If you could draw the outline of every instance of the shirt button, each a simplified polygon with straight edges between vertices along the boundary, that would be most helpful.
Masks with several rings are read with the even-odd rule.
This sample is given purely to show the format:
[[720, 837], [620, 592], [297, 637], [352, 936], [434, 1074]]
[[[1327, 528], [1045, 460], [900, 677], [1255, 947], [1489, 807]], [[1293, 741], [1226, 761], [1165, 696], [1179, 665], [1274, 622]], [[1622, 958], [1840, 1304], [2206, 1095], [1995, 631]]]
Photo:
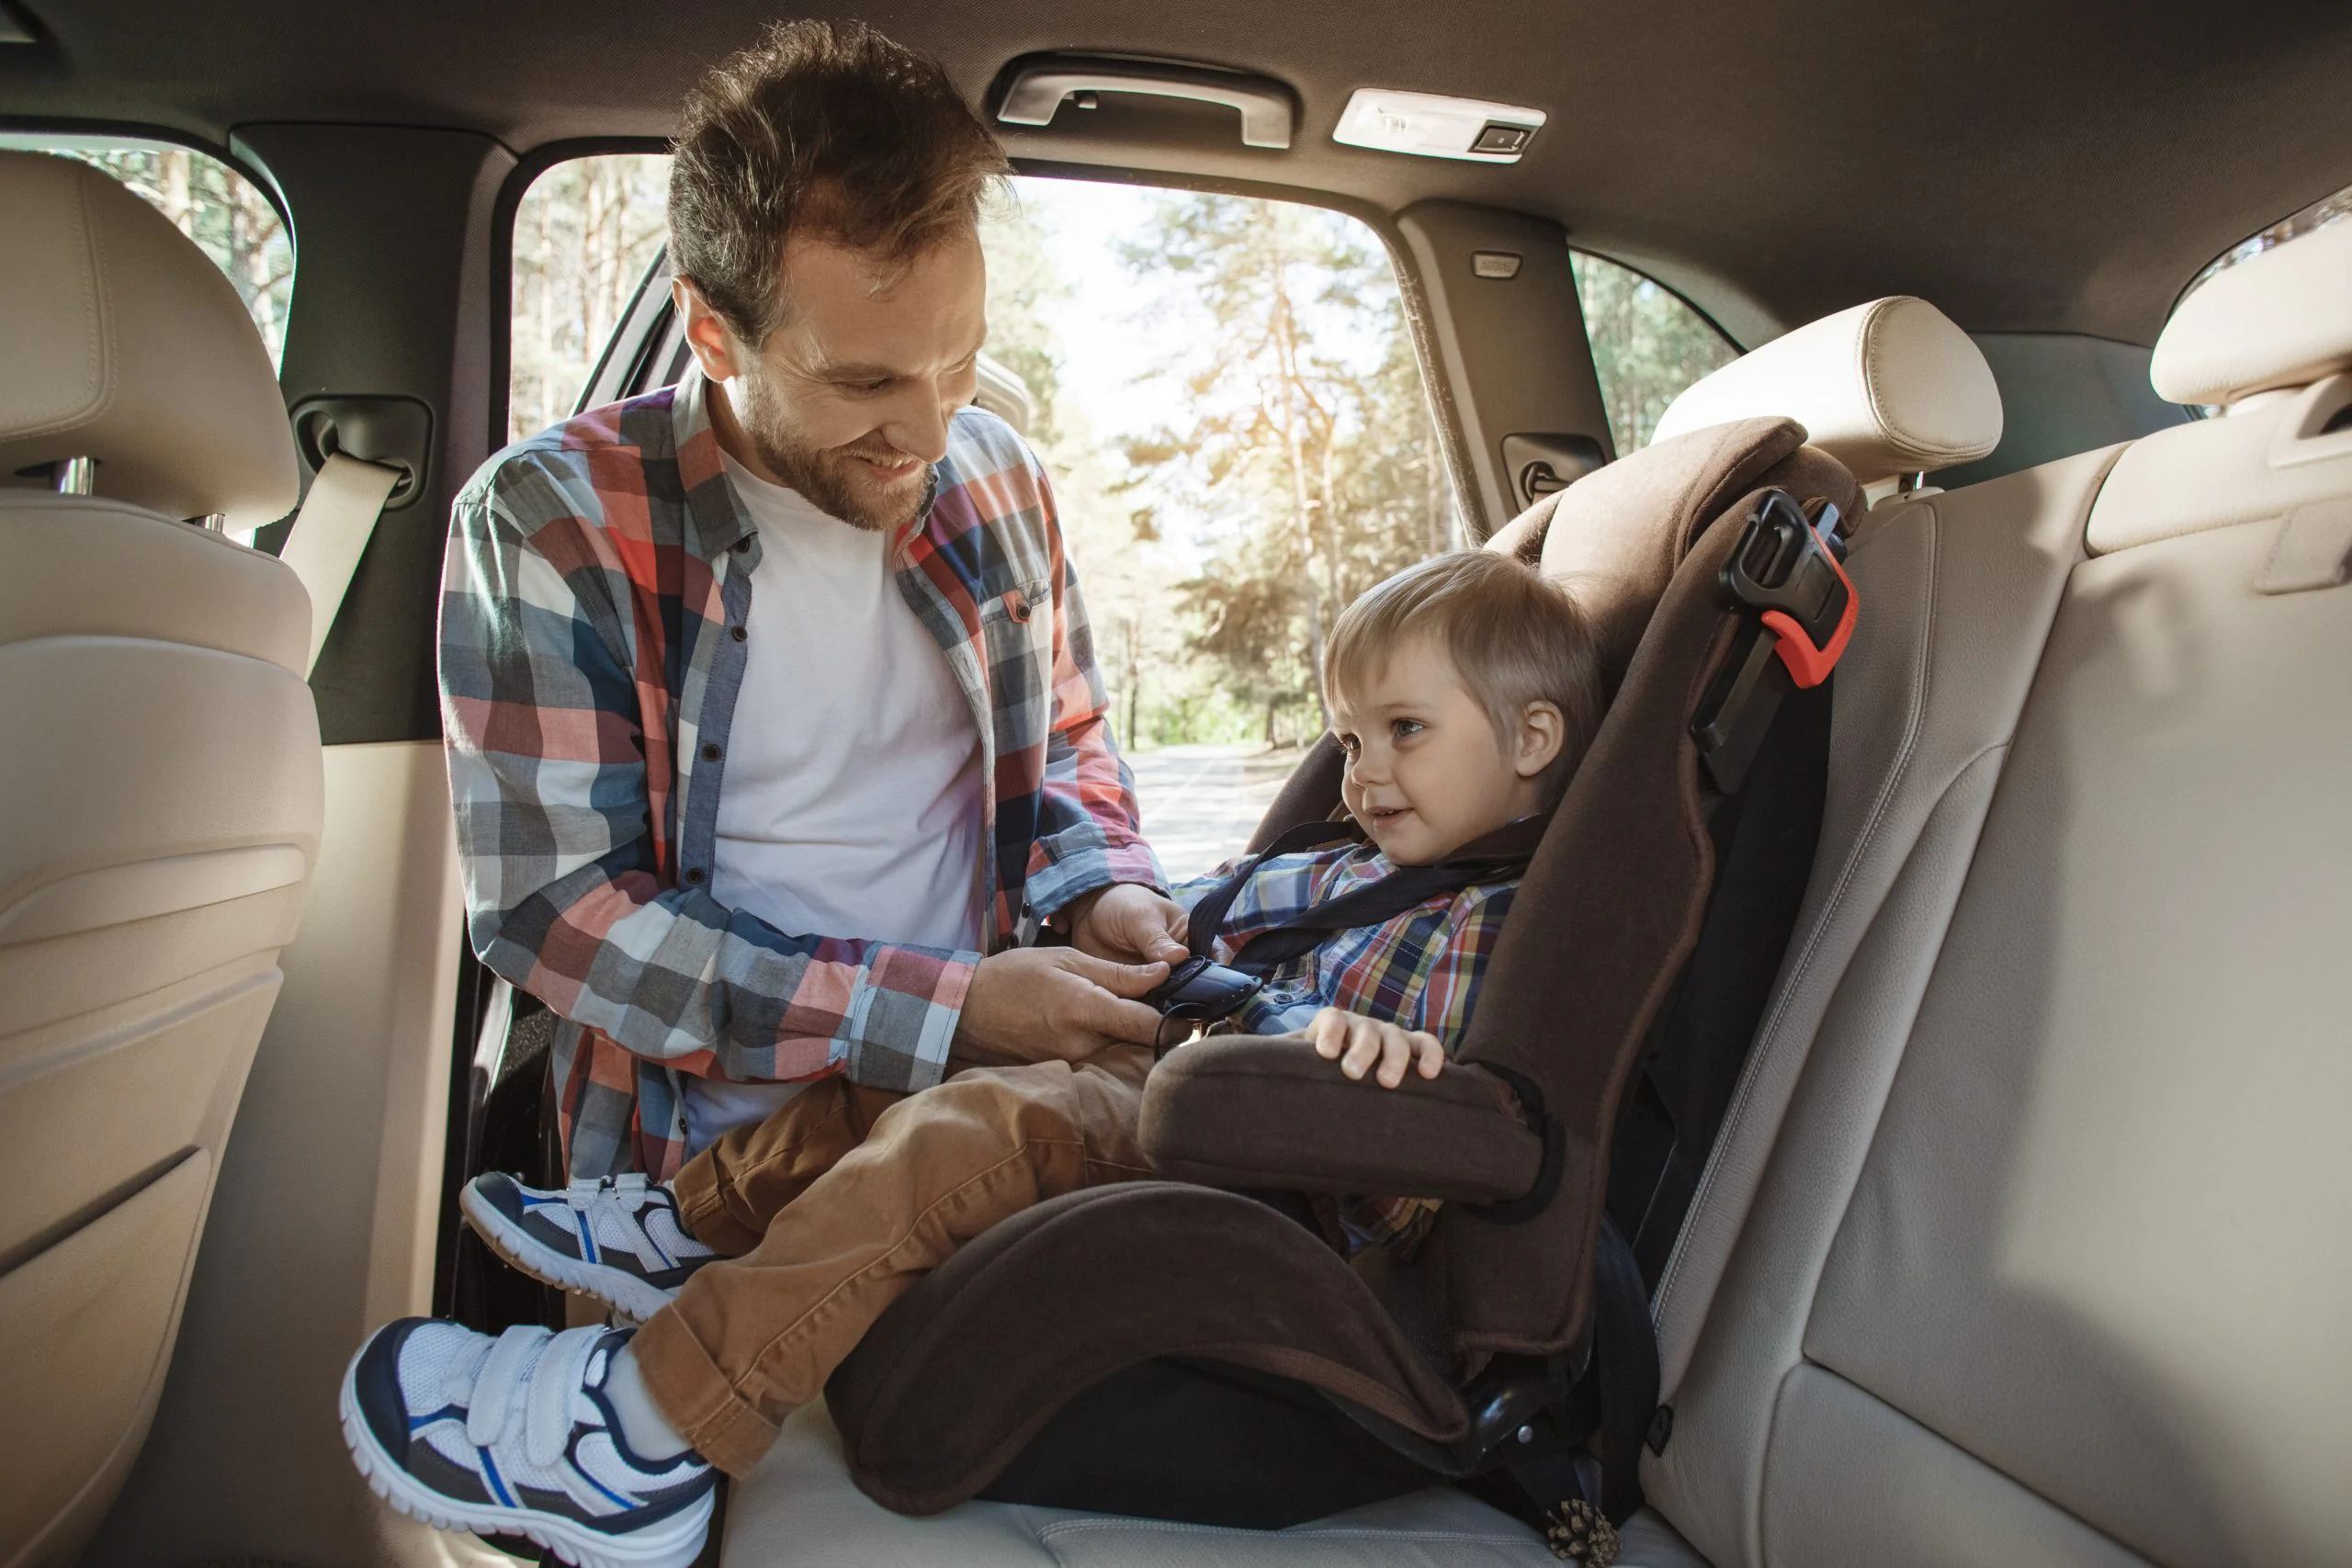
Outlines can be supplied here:
[[684, 874], [684, 881], [690, 886], [699, 886], [706, 880], [706, 874], [703, 868], [688, 868]]
[[716, 743], [705, 743], [700, 750], [703, 760], [709, 761], [718, 761], [723, 754], [720, 746]]
[[738, 642], [745, 641], [749, 636], [746, 626], [740, 625], [730, 626], [729, 631], [731, 637]]

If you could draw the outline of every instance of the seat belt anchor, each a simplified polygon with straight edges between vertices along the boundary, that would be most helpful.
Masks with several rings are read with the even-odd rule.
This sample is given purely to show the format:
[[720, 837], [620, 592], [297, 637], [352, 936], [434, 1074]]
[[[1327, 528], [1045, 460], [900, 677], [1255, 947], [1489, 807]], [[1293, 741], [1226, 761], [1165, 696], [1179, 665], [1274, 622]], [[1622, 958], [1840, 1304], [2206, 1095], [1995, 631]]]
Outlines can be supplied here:
[[1829, 539], [1837, 535], [1839, 521], [1835, 504], [1824, 502], [1819, 519], [1808, 519], [1801, 503], [1788, 492], [1776, 488], [1762, 494], [1750, 515], [1744, 535], [1722, 570], [1719, 582], [1725, 596], [1739, 606], [1757, 613], [1762, 625], [1774, 634], [1778, 654], [1797, 688], [1809, 689], [1825, 682], [1848, 648], [1858, 615], [1859, 596]]

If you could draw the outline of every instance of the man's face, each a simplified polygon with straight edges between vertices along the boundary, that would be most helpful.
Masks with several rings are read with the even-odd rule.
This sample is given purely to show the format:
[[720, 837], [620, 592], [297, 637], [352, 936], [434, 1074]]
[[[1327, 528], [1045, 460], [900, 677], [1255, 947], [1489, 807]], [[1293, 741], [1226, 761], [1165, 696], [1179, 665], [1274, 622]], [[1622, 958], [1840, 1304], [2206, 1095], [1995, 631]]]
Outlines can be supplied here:
[[977, 355], [985, 338], [985, 262], [977, 237], [967, 231], [894, 267], [880, 267], [867, 255], [823, 241], [795, 238], [786, 245], [782, 265], [786, 318], [755, 350], [736, 337], [683, 279], [673, 286], [695, 353], [713, 383], [712, 419], [723, 448], [755, 474], [787, 486], [829, 513], [857, 527], [888, 532], [911, 522], [925, 494], [930, 468], [945, 455], [949, 421], [977, 389]]

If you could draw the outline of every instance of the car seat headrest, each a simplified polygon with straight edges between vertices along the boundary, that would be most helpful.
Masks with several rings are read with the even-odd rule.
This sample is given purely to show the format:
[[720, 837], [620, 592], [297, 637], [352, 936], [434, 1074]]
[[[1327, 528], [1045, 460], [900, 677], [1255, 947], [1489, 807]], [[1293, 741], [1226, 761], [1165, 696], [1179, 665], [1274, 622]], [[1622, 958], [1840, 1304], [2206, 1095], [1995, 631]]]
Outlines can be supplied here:
[[1983, 457], [1997, 445], [2003, 430], [2002, 400], [1989, 367], [1973, 340], [1938, 309], [1915, 296], [1883, 298], [1815, 321], [1759, 347], [1690, 386], [1665, 411], [1652, 439], [1662, 440], [1709, 425], [1759, 416], [1791, 417], [1805, 426], [1808, 443], [1838, 459], [1866, 488], [1905, 474], [1935, 470]]
[[2301, 387], [2352, 367], [2352, 221], [2337, 221], [2227, 268], [2194, 289], [2177, 307], [2154, 344], [2150, 380], [2160, 396], [2177, 404], [2231, 404], [2260, 391]]
[[0, 152], [0, 342], [7, 348], [0, 378], [0, 474], [79, 456], [96, 460], [96, 491], [178, 518], [225, 513], [232, 527], [257, 527], [291, 511], [300, 491], [295, 449], [276, 374], [251, 316], [220, 270], [167, 220], [102, 171], [48, 152]]
[[[1713, 425], [1655, 443], [1593, 472], [1538, 503], [1491, 537], [1487, 547], [1515, 555], [1564, 584], [1596, 629], [1605, 679], [1611, 689], [1633, 658], [1662, 594], [1699, 534], [1727, 506], [1777, 468], [1833, 466], [1802, 451], [1805, 432], [1791, 419], [1764, 417]], [[1830, 490], [1844, 506], [1851, 481], [1838, 472]], [[1804, 487], [1804, 478], [1783, 472], [1792, 486]]]

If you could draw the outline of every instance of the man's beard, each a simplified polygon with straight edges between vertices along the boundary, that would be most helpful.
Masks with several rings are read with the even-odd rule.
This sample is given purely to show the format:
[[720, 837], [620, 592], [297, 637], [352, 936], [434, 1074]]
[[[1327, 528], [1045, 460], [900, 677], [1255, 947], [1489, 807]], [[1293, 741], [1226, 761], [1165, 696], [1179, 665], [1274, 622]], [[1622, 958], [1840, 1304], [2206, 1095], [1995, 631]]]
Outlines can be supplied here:
[[913, 521], [927, 492], [927, 467], [888, 490], [876, 502], [871, 479], [864, 491], [856, 483], [861, 468], [872, 471], [865, 457], [899, 464], [912, 455], [899, 452], [876, 433], [842, 447], [818, 448], [797, 438], [775, 403], [751, 376], [739, 376], [728, 384], [729, 405], [738, 425], [763, 466], [780, 482], [831, 516], [863, 530], [888, 534]]

